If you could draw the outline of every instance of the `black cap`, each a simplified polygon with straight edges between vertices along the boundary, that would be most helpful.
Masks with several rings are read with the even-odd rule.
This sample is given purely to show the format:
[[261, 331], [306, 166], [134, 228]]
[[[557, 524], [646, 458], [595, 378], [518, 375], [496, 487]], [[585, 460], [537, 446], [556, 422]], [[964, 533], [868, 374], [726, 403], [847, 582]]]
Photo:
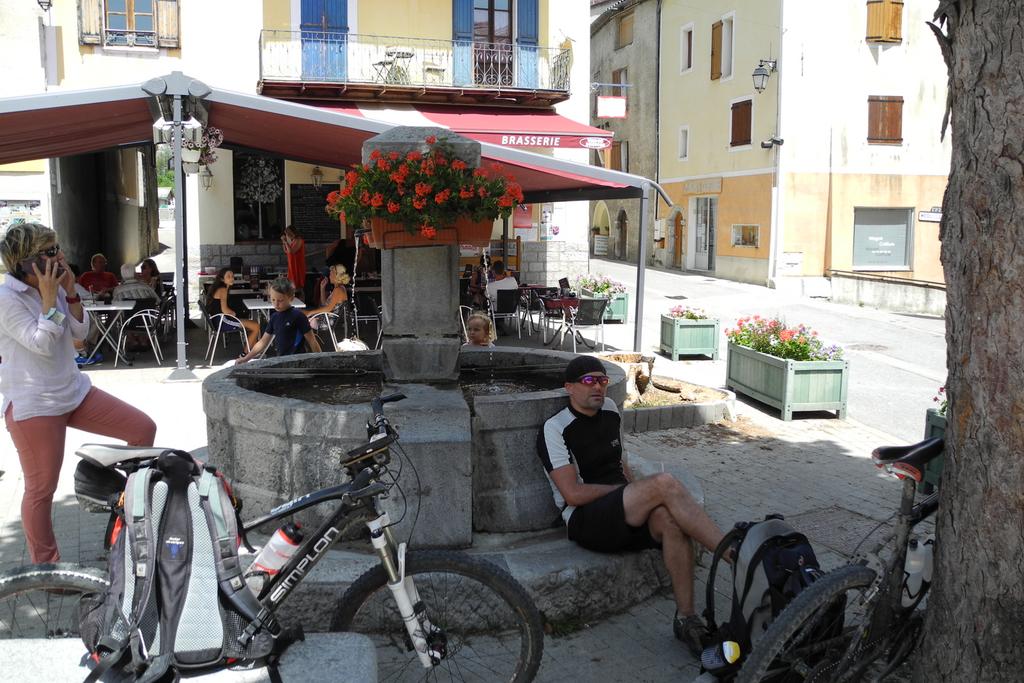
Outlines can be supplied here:
[[565, 382], [574, 382], [584, 375], [593, 372], [607, 373], [601, 360], [593, 356], [584, 355], [580, 355], [569, 362], [565, 370]]

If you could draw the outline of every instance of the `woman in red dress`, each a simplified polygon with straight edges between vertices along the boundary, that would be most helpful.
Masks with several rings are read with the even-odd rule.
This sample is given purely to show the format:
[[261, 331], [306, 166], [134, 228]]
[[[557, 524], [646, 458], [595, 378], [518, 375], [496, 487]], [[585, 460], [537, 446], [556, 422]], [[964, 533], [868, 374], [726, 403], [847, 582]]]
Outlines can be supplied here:
[[298, 236], [292, 226], [287, 226], [282, 234], [281, 238], [284, 250], [287, 257], [288, 273], [288, 278], [297, 290], [303, 289], [305, 283], [306, 269], [305, 244], [304, 240]]

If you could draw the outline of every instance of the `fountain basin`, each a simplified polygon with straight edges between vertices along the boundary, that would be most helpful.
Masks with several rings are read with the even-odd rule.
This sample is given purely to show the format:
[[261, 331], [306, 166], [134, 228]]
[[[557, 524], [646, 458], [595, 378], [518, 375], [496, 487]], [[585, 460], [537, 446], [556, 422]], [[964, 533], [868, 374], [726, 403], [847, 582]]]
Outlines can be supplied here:
[[[420, 397], [387, 406], [387, 411], [420, 475], [418, 483], [407, 466], [398, 481], [406, 493], [409, 509], [397, 532], [405, 538], [419, 505], [415, 539], [417, 546], [469, 546], [473, 532], [525, 532], [548, 528], [559, 521], [549, 484], [536, 455], [536, 435], [546, 420], [569, 403], [563, 387], [497, 395], [466, 395], [450, 385], [382, 384], [385, 392], [398, 391]], [[264, 510], [297, 496], [344, 481], [338, 464], [341, 454], [365, 441], [365, 423], [371, 412], [367, 402], [332, 404], [264, 392], [266, 388], [241, 379], [229, 368], [210, 375], [203, 383], [204, 410], [207, 416], [210, 461], [220, 466], [235, 484], [250, 510]], [[500, 380], [507, 369], [547, 368], [533, 373], [560, 387], [563, 368], [575, 354], [546, 350], [499, 348], [461, 352], [462, 377]], [[249, 375], [259, 368], [295, 368], [380, 373], [383, 359], [379, 351], [310, 354], [263, 360], [246, 365]], [[625, 395], [625, 372], [608, 362], [609, 395], [620, 407]], [[395, 520], [406, 509], [399, 496], [394, 496], [385, 503]], [[317, 523], [321, 518], [313, 511], [302, 515], [307, 523]], [[463, 419], [456, 404], [461, 397], [468, 407]]]

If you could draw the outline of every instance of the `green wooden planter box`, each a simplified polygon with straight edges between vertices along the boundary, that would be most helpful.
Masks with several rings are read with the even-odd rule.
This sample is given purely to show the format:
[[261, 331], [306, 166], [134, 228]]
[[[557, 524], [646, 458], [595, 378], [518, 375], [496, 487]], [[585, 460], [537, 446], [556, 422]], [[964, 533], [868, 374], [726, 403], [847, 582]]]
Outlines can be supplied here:
[[[628, 292], [611, 295], [609, 302], [605, 310], [604, 318], [604, 322], [617, 322], [626, 323], [628, 318], [629, 302], [629, 297]], [[592, 297], [601, 297], [601, 295], [592, 292], [586, 289], [582, 289], [583, 296]]]
[[718, 354], [720, 331], [720, 321], [716, 319], [693, 320], [685, 318], [661, 315], [660, 350], [672, 360], [678, 360], [680, 355], [703, 355], [708, 356], [713, 360], [717, 360]]
[[726, 387], [779, 409], [784, 422], [791, 420], [794, 412], [818, 410], [835, 410], [840, 419], [846, 417], [848, 385], [848, 362], [844, 360], [832, 361], [801, 361], [785, 360], [728, 342], [727, 350]]
[[[922, 493], [929, 494], [939, 487], [944, 465], [944, 454], [935, 458], [925, 466], [923, 486]], [[935, 409], [927, 409], [926, 414], [924, 438], [944, 437], [947, 423], [946, 417], [942, 415]]]

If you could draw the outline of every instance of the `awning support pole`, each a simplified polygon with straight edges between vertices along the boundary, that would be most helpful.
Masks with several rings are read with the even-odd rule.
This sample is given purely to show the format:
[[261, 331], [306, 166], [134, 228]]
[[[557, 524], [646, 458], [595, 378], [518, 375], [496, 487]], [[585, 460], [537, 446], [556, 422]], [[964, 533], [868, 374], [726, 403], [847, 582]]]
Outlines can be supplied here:
[[646, 247], [647, 241], [646, 237], [649, 227], [649, 208], [652, 197], [652, 184], [648, 182], [643, 185], [643, 194], [640, 200], [640, 222], [637, 271], [634, 322], [634, 351], [642, 354], [643, 305], [645, 282]]

